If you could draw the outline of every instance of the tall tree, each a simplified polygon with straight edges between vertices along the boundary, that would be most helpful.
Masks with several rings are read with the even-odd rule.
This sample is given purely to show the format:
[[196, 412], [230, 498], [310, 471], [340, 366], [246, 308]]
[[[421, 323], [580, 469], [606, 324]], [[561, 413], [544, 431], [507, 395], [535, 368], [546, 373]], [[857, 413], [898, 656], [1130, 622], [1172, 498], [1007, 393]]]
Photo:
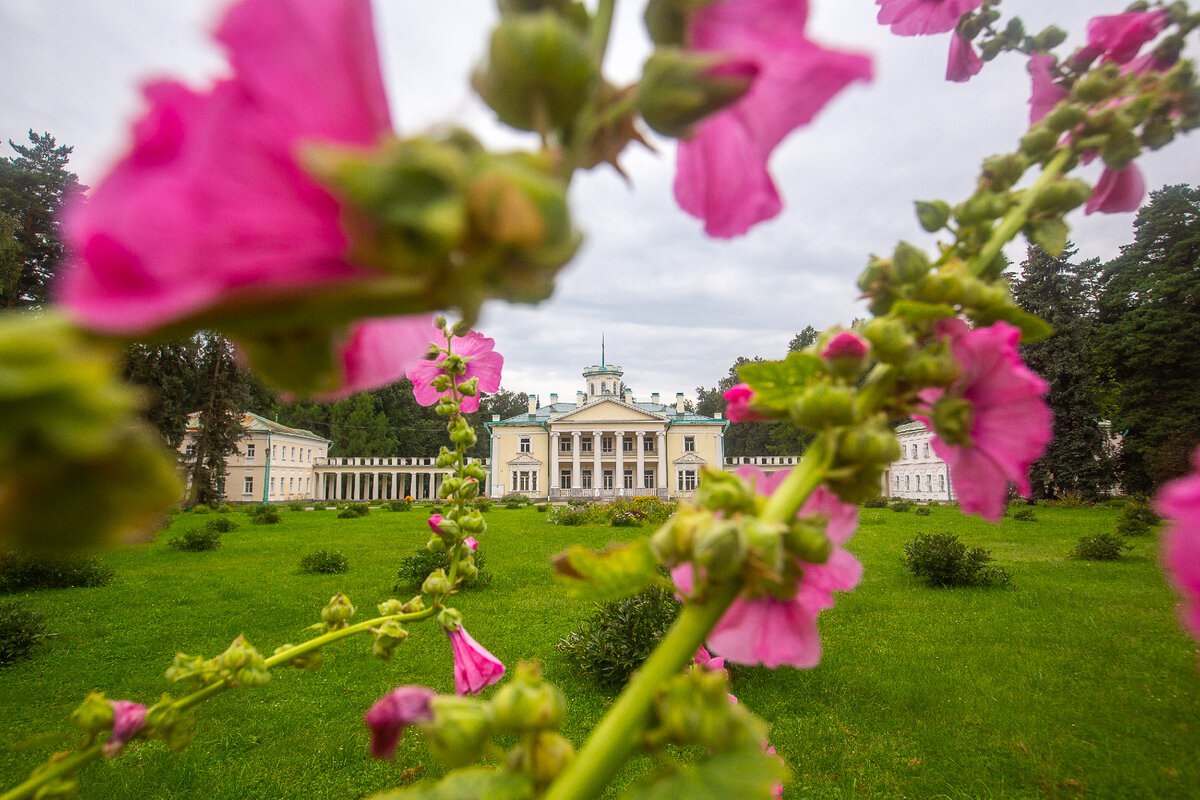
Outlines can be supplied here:
[[385, 456], [398, 454], [400, 443], [392, 433], [388, 419], [381, 410], [379, 400], [374, 392], [364, 392], [335, 403], [331, 409], [330, 422], [334, 443], [330, 449], [332, 456]]
[[1137, 213], [1134, 242], [1122, 248], [1121, 255], [1103, 266], [1099, 296], [1099, 352], [1113, 381], [1112, 391], [1114, 428], [1124, 434], [1121, 452], [1122, 479], [1127, 491], [1147, 493], [1164, 482], [1187, 471], [1189, 454], [1200, 441], [1200, 394], [1195, 387], [1200, 370], [1200, 190], [1186, 185], [1173, 185], [1151, 193], [1151, 201]]
[[244, 434], [242, 422], [246, 401], [245, 383], [239, 373], [232, 344], [221, 336], [205, 333], [201, 339], [197, 365], [198, 389], [197, 405], [198, 421], [193, 453], [186, 463], [195, 502], [209, 504], [217, 503], [224, 499], [224, 484], [227, 473], [227, 456], [238, 452], [237, 444]]
[[39, 307], [47, 302], [49, 286], [63, 254], [58, 213], [66, 200], [81, 189], [76, 175], [66, 169], [73, 147], [56, 145], [54, 137], [47, 133], [39, 134], [29, 130], [30, 145], [20, 145], [8, 140], [16, 156], [0, 159], [0, 308]]
[[147, 396], [143, 414], [158, 430], [167, 446], [172, 450], [178, 450], [186, 434], [187, 418], [197, 405], [199, 357], [202, 340], [198, 335], [190, 339], [154, 345], [136, 343], [127, 348], [122, 371], [126, 381], [141, 387]]
[[1099, 372], [1094, 352], [1095, 320], [1095, 286], [1099, 265], [1095, 260], [1076, 265], [1071, 260], [1077, 250], [1070, 245], [1057, 259], [1036, 246], [1029, 249], [1020, 276], [1012, 282], [1014, 298], [1023, 309], [1042, 317], [1055, 328], [1055, 336], [1020, 347], [1025, 364], [1049, 383], [1047, 402], [1053, 414], [1054, 438], [1043, 456], [1031, 466], [1030, 478], [1038, 497], [1053, 497], [1065, 492], [1077, 492], [1091, 498], [1111, 488], [1115, 483], [1108, 445], [1108, 429], [1101, 425]]

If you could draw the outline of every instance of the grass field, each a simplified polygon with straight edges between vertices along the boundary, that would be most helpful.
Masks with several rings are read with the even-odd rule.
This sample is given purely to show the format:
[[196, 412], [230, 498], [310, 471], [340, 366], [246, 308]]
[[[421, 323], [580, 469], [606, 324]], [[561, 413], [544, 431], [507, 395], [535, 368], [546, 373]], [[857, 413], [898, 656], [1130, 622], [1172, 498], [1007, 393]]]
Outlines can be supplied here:
[[[738, 669], [732, 691], [773, 725], [771, 740], [795, 773], [786, 798], [1200, 798], [1200, 676], [1195, 645], [1177, 628], [1172, 597], [1157, 567], [1153, 537], [1134, 540], [1135, 549], [1120, 563], [1084, 562], [1067, 557], [1078, 537], [1115, 528], [1116, 510], [1036, 508], [1038, 521], [990, 525], [938, 506], [929, 517], [867, 509], [850, 548], [867, 566], [863, 584], [820, 619], [826, 655], [814, 671]], [[332, 593], [345, 591], [365, 615], [389, 595], [400, 561], [428, 538], [423, 512], [415, 510], [340, 521], [334, 512], [283, 512], [283, 524], [255, 527], [245, 519], [214, 553], [179, 553], [165, 545], [171, 533], [213, 517], [184, 515], [154, 543], [107, 553], [118, 580], [107, 587], [34, 592], [21, 599], [46, 615], [55, 637], [30, 659], [0, 670], [0, 785], [9, 788], [55, 750], [71, 746], [67, 717], [89, 689], [148, 703], [172, 688], [161, 677], [176, 650], [215, 656], [240, 632], [268, 655], [279, 643], [299, 641]], [[155, 743], [137, 743], [120, 757], [84, 771], [79, 798], [353, 799], [396, 785], [405, 769], [422, 766], [421, 777], [439, 774], [415, 736], [407, 736], [393, 764], [368, 759], [362, 712], [397, 683], [419, 683], [452, 692], [450, 646], [435, 625], [417, 625], [391, 665], [370, 658], [367, 636], [329, 648], [322, 671], [277, 670], [266, 689], [231, 691], [198, 707], [195, 742], [178, 755]], [[511, 667], [519, 658], [538, 658], [572, 703], [566, 734], [578, 743], [612, 698], [578, 676], [553, 645], [593, 610], [570, 599], [552, 582], [547, 557], [576, 541], [593, 546], [649, 531], [596, 527], [556, 528], [532, 510], [492, 510], [484, 546], [492, 583], [457, 600], [471, 634]], [[1013, 578], [1012, 590], [931, 590], [911, 579], [901, 563], [902, 545], [917, 532], [956, 532], [967, 544], [988, 547]], [[320, 549], [342, 550], [352, 569], [343, 575], [303, 575], [300, 557]]]

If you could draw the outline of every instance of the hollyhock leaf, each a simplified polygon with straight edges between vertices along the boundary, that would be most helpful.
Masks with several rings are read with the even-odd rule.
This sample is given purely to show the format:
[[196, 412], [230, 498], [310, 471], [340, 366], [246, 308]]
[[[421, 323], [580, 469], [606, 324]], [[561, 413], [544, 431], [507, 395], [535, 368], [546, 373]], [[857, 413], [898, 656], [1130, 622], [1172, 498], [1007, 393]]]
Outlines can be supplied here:
[[530, 800], [534, 795], [534, 789], [530, 779], [524, 772], [509, 770], [499, 770], [483, 767], [467, 767], [454, 770], [439, 782], [425, 782], [412, 786], [372, 796], [372, 800]]
[[1005, 305], [970, 314], [972, 319], [979, 327], [989, 326], [998, 321], [1006, 322], [1018, 328], [1021, 332], [1020, 343], [1026, 344], [1042, 340], [1054, 334], [1055, 330], [1048, 322], [1015, 306]]
[[1062, 219], [1052, 218], [1043, 221], [1031, 224], [1028, 231], [1029, 237], [1052, 257], [1060, 255], [1065, 248], [1069, 234], [1069, 227]]
[[755, 394], [755, 405], [771, 409], [781, 415], [787, 413], [793, 399], [813, 378], [822, 374], [823, 366], [821, 359], [812, 353], [796, 352], [781, 361], [767, 361], [744, 364], [739, 369], [739, 377], [752, 388]]
[[574, 597], [600, 603], [618, 599], [637, 593], [658, 580], [658, 565], [647, 540], [640, 540], [630, 543], [609, 545], [604, 551], [595, 552], [577, 544], [552, 559], [556, 578], [565, 584]]
[[775, 797], [774, 786], [789, 778], [789, 771], [780, 758], [756, 746], [732, 751], [708, 754], [697, 761], [658, 778], [633, 787], [622, 795], [622, 800], [660, 800], [664, 798], [687, 798], [691, 800], [727, 800], [734, 797], [744, 800], [770, 800]]
[[906, 300], [899, 300], [893, 304], [891, 312], [910, 323], [941, 319], [955, 316], [955, 309], [949, 305]]

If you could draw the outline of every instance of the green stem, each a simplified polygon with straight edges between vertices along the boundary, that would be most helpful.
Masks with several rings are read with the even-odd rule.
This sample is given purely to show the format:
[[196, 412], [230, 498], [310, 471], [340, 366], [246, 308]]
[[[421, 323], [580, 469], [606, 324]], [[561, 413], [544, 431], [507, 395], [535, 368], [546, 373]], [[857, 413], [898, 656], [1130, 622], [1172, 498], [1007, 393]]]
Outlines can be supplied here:
[[769, 498], [760, 518], [763, 522], [785, 522], [791, 520], [824, 479], [833, 457], [834, 449], [831, 432], [818, 437], [808, 449], [798, 465], [789, 473], [782, 483]]
[[38, 790], [53, 780], [64, 778], [74, 774], [102, 756], [102, 743], [94, 743], [88, 747], [71, 754], [61, 760], [52, 762], [22, 783], [0, 796], [0, 800], [22, 800], [33, 797]]
[[681, 671], [735, 598], [742, 585], [739, 579], [714, 588], [707, 602], [687, 605], [652, 654], [633, 676], [620, 696], [593, 732], [578, 755], [548, 788], [542, 800], [577, 800], [599, 796], [640, 743], [641, 735], [649, 722], [656, 693], [663, 684]]
[[615, 0], [599, 0], [589, 33], [589, 44], [598, 61], [598, 66], [602, 65], [603, 58], [606, 51], [613, 20], [615, 5]]
[[1072, 156], [1072, 148], [1064, 147], [1047, 163], [1041, 174], [1030, 188], [1026, 190], [1020, 202], [1008, 211], [980, 252], [968, 262], [969, 273], [977, 276], [983, 273], [1000, 253], [1004, 245], [1014, 238], [1028, 220], [1029, 213], [1042, 190], [1059, 177], [1065, 164]]

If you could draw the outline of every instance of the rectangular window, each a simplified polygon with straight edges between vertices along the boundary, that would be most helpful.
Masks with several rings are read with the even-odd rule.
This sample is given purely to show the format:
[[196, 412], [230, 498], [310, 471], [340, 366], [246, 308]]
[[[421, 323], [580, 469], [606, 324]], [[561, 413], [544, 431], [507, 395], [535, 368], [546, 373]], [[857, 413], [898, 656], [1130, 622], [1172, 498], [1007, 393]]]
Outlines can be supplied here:
[[678, 489], [681, 491], [694, 491], [696, 487], [696, 474], [695, 470], [680, 470], [678, 473]]
[[270, 496], [274, 496], [276, 493], [275, 487], [276, 483], [276, 478], [273, 476], [270, 480]]
[[531, 453], [531, 437], [521, 437], [519, 441], [519, 452], [524, 453]]
[[248, 476], [244, 478], [244, 488], [243, 490], [245, 494], [253, 494], [253, 477]]
[[566, 490], [572, 489], [571, 483], [572, 471], [568, 469], [569, 470], [562, 470], [560, 476], [560, 488]]
[[614, 437], [610, 436], [601, 436], [602, 452], [605, 453], [612, 453], [614, 448]]
[[248, 443], [246, 446], [246, 453], [245, 458], [248, 460], [252, 460], [255, 456], [256, 446], [252, 443]]
[[634, 473], [632, 469], [625, 469], [623, 476], [623, 485], [625, 489], [634, 489]]
[[593, 448], [593, 443], [591, 438], [582, 438], [580, 444], [580, 453], [588, 453], [592, 452]]
[[932, 475], [926, 475], [926, 491], [932, 491]]
[[531, 491], [535, 493], [538, 491], [538, 473], [534, 471], [531, 475]]
[[656, 488], [655, 484], [654, 473], [652, 469], [644, 470], [644, 484], [645, 488]]
[[295, 461], [296, 459], [296, 449], [295, 447], [291, 447], [291, 460]]
[[622, 437], [622, 452], [633, 452], [634, 448], [634, 441], [633, 437], [629, 436]]
[[590, 469], [585, 469], [581, 471], [581, 489], [592, 489], [592, 473]]
[[695, 436], [685, 436], [683, 439], [683, 448], [685, 452], [695, 452]]
[[654, 452], [655, 448], [655, 437], [648, 437], [643, 439], [643, 448], [644, 452]]
[[907, 445], [902, 444], [901, 451], [901, 458], [902, 460], [906, 458], [907, 458]]
[[518, 491], [529, 491], [529, 473], [523, 471], [518, 474]]
[[193, 444], [187, 444], [185, 447], [185, 457], [190, 459], [195, 457], [196, 450], [196, 446]]
[[277, 455], [278, 445], [273, 445], [271, 455], [272, 460], [277, 460]]
[[911, 489], [911, 482], [910, 484], [911, 476], [906, 475], [905, 478], [905, 489], [906, 491]]
[[939, 492], [945, 489], [945, 475], [939, 475], [939, 483], [938, 481], [939, 488]]
[[606, 490], [610, 490], [614, 488], [613, 483], [614, 478], [612, 469], [605, 469], [602, 474], [603, 486], [602, 488]]
[[560, 452], [564, 453], [568, 453], [572, 452], [572, 437], [564, 437], [560, 439]]
[[289, 494], [294, 493], [294, 478], [288, 478], [288, 490]]

